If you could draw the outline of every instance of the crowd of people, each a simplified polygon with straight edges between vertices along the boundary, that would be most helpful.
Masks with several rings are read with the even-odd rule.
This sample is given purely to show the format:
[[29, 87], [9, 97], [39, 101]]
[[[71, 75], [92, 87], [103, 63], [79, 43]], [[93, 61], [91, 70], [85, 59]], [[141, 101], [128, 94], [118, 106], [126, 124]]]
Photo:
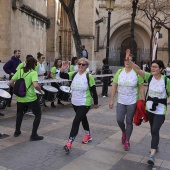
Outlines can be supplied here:
[[[146, 115], [149, 121], [151, 134], [151, 149], [148, 164], [154, 165], [155, 161], [155, 155], [158, 150], [159, 140], [159, 132], [161, 127], [165, 120], [165, 116], [167, 111], [167, 98], [170, 94], [170, 63], [165, 70], [164, 63], [160, 60], [155, 60], [151, 62], [151, 66], [143, 60], [141, 68], [134, 63], [134, 57], [128, 48], [124, 61], [125, 67], [117, 71], [114, 77], [110, 95], [109, 107], [112, 109], [114, 105], [114, 98], [117, 92], [117, 99], [116, 114], [118, 126], [119, 126], [122, 133], [121, 142], [126, 152], [130, 150], [130, 140], [133, 130], [133, 119], [136, 112], [136, 105], [138, 100], [146, 101]], [[49, 76], [52, 79], [56, 79], [61, 78], [70, 80], [71, 96], [71, 101], [75, 114], [69, 136], [68, 141], [64, 146], [64, 150], [68, 153], [70, 152], [73, 142], [78, 134], [79, 128], [81, 121], [85, 132], [85, 136], [81, 143], [86, 144], [92, 140], [92, 135], [90, 131], [89, 123], [87, 117], [89, 111], [92, 104], [96, 110], [99, 107], [95, 81], [94, 77], [89, 73], [89, 65], [88, 54], [84, 46], [83, 53], [83, 57], [79, 59], [75, 57], [72, 58], [71, 64], [67, 61], [63, 62], [59, 59], [55, 59], [54, 65], [51, 69]], [[9, 93], [11, 94], [11, 98], [8, 103], [8, 107], [11, 107], [11, 103], [13, 92], [13, 88], [15, 88], [15, 82], [21, 78], [25, 79], [26, 91], [26, 95], [23, 97], [17, 96], [17, 106], [16, 125], [14, 135], [15, 138], [21, 135], [21, 126], [26, 107], [30, 108], [35, 116], [33, 124], [32, 133], [30, 137], [30, 141], [43, 140], [43, 136], [38, 135], [37, 131], [41, 120], [41, 108], [36, 94], [35, 89], [41, 94], [43, 94], [42, 87], [42, 83], [37, 84], [46, 77], [48, 77], [43, 63], [46, 57], [38, 51], [37, 56], [37, 60], [31, 55], [27, 55], [25, 61], [21, 63], [20, 56], [21, 51], [15, 49], [14, 55], [3, 67], [5, 72], [9, 74], [10, 84], [10, 88]], [[54, 82], [50, 84], [57, 89], [60, 90], [61, 83]], [[108, 96], [108, 90], [104, 87], [102, 91], [102, 96]], [[148, 82], [148, 91], [145, 95], [144, 81]], [[51, 107], [56, 107], [53, 100], [51, 103]], [[59, 98], [57, 104], [63, 104]], [[166, 72], [166, 75], [162, 74]], [[44, 106], [46, 106], [44, 101]]]

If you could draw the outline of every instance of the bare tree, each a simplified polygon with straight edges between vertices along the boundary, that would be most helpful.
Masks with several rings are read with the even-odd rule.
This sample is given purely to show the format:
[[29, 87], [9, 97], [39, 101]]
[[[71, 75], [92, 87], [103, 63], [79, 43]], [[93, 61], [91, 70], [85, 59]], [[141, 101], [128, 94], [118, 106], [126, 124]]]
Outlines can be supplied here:
[[70, 0], [69, 4], [67, 5], [64, 0], [59, 0], [64, 10], [67, 14], [72, 30], [72, 33], [74, 41], [77, 54], [77, 57], [80, 58], [82, 57], [82, 46], [81, 42], [80, 37], [77, 26], [75, 19], [74, 13], [73, 11], [75, 3], [75, 0]]
[[169, 4], [165, 4], [164, 10], [161, 11], [161, 16], [163, 17], [157, 17], [156, 15], [155, 19], [156, 23], [157, 23], [162, 26], [166, 29], [167, 29], [168, 33], [168, 62], [170, 62], [170, 24], [169, 26], [170, 20], [170, 15], [168, 7], [167, 9], [168, 5]]
[[143, 17], [144, 16], [146, 16], [150, 22], [151, 35], [150, 42], [150, 62], [152, 59], [152, 52], [153, 44], [154, 32], [156, 25], [161, 23], [162, 26], [164, 22], [165, 24], [166, 22], [164, 21], [167, 21], [167, 17], [164, 17], [163, 14], [165, 10], [166, 12], [166, 6], [167, 4], [163, 1], [165, 0], [143, 0], [138, 6], [138, 10], [143, 11], [144, 13]]

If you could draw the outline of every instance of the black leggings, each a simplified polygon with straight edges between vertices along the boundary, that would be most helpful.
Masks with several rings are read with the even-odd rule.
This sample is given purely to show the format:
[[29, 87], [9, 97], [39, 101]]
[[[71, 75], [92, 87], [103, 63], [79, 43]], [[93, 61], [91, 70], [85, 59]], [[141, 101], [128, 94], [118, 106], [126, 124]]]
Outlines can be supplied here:
[[87, 114], [90, 108], [90, 106], [77, 106], [73, 105], [74, 110], [76, 113], [75, 117], [73, 121], [71, 130], [70, 135], [69, 139], [70, 138], [75, 138], [77, 135], [79, 130], [80, 122], [82, 122], [82, 127], [83, 125], [84, 130], [89, 131], [90, 131], [89, 126], [89, 125], [86, 114]]
[[[51, 86], [57, 88], [58, 92], [59, 92], [61, 84], [62, 83], [57, 83], [53, 82], [52, 81]], [[58, 104], [60, 102], [59, 98], [58, 100]], [[51, 102], [51, 104], [54, 104], [54, 102]]]
[[17, 102], [17, 106], [18, 110], [16, 120], [16, 131], [20, 131], [23, 118], [24, 114], [25, 107], [29, 107], [33, 112], [33, 113], [35, 116], [33, 124], [32, 132], [32, 136], [36, 135], [37, 133], [38, 128], [40, 123], [41, 117], [41, 110], [38, 100], [34, 100], [36, 101], [30, 102], [25, 103]]
[[151, 149], [157, 149], [159, 142], [159, 131], [161, 127], [164, 122], [165, 118], [165, 115], [158, 115], [147, 111], [147, 115], [149, 120], [151, 132], [152, 139], [151, 140]]

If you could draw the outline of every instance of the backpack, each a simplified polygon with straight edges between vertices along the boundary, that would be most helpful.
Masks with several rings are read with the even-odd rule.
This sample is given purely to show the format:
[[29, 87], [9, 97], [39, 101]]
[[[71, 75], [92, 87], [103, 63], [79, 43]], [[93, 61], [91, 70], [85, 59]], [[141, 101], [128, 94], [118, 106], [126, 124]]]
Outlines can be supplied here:
[[[150, 75], [149, 79], [148, 77], [148, 87], [145, 97], [145, 101], [148, 101], [146, 100], [147, 98], [148, 92], [150, 83], [152, 79], [153, 75]], [[167, 95], [168, 97], [168, 92], [166, 88], [167, 82], [168, 77], [167, 79], [166, 75], [164, 81], [165, 79], [165, 87]]]
[[[89, 86], [90, 93], [93, 99], [93, 94], [91, 90], [90, 89], [89, 77], [89, 73], [87, 73], [86, 76], [88, 84], [88, 88]], [[72, 82], [75, 76], [78, 72], [74, 72], [72, 78]], [[71, 84], [70, 85], [71, 87]]]
[[24, 77], [21, 77], [21, 69], [20, 71], [20, 78], [17, 80], [16, 81], [14, 85], [13, 92], [16, 96], [21, 97], [25, 97], [26, 95], [26, 93], [32, 84], [32, 82], [28, 88], [26, 88], [25, 79], [24, 79], [30, 72]]

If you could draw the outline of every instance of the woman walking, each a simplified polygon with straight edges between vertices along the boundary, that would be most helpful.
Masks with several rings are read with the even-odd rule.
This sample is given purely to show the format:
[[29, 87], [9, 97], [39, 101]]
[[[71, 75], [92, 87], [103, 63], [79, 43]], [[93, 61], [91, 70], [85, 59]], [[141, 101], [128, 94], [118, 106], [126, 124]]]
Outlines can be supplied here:
[[72, 92], [72, 96], [71, 100], [73, 108], [76, 113], [75, 117], [73, 121], [71, 130], [70, 135], [68, 141], [64, 147], [65, 151], [69, 153], [73, 142], [77, 135], [78, 134], [80, 122], [82, 122], [83, 127], [86, 135], [82, 141], [82, 143], [87, 143], [92, 140], [92, 136], [91, 135], [88, 121], [86, 116], [89, 110], [92, 103], [92, 95], [93, 93], [94, 107], [96, 110], [99, 106], [98, 105], [98, 98], [94, 79], [92, 75], [87, 73], [86, 70], [89, 64], [89, 62], [86, 58], [82, 58], [78, 60], [78, 72], [72, 72], [66, 73], [62, 72], [67, 68], [68, 68], [69, 64], [68, 62], [63, 63], [60, 73], [60, 77], [66, 79], [72, 80], [71, 88]]
[[161, 75], [164, 69], [164, 63], [160, 60], [153, 60], [151, 63], [151, 73], [146, 72], [142, 70], [135, 64], [131, 61], [129, 56], [130, 54], [130, 50], [126, 50], [126, 59], [134, 70], [148, 82], [148, 95], [147, 99], [146, 106], [147, 115], [149, 120], [151, 133], [151, 144], [150, 157], [147, 164], [154, 165], [155, 161], [155, 154], [158, 149], [159, 139], [159, 132], [162, 125], [164, 123], [165, 117], [167, 110], [167, 98], [170, 94], [170, 81], [165, 75]]
[[[114, 97], [117, 91], [118, 91], [118, 95], [117, 106], [116, 110], [117, 122], [122, 132], [122, 143], [124, 146], [124, 148], [127, 152], [130, 148], [130, 139], [133, 129], [133, 117], [135, 113], [136, 105], [137, 100], [139, 100], [139, 93], [140, 91], [141, 99], [145, 101], [145, 92], [143, 84], [144, 81], [141, 76], [138, 75], [132, 68], [129, 63], [125, 58], [124, 61], [125, 68], [121, 69], [119, 69], [114, 77], [113, 82], [114, 82], [112, 86], [109, 106], [112, 110], [114, 102]], [[132, 54], [129, 57], [132, 62], [134, 62], [134, 58]], [[126, 120], [126, 125], [125, 123]]]
[[11, 86], [14, 86], [14, 82], [21, 78], [21, 77], [24, 78], [26, 86], [27, 91], [26, 92], [26, 96], [24, 97], [18, 97], [17, 95], [17, 108], [16, 127], [14, 134], [14, 137], [19, 137], [17, 136], [21, 135], [21, 126], [24, 114], [25, 107], [29, 107], [32, 111], [35, 116], [33, 124], [32, 133], [30, 137], [30, 140], [33, 141], [39, 140], [43, 140], [43, 136], [39, 136], [37, 133], [38, 128], [40, 123], [41, 117], [41, 109], [39, 103], [37, 99], [37, 96], [34, 90], [34, 88], [42, 94], [42, 92], [38, 84], [38, 75], [36, 71], [34, 70], [37, 64], [37, 61], [32, 57], [27, 59], [26, 66], [23, 68], [18, 70], [14, 75], [10, 81]]

